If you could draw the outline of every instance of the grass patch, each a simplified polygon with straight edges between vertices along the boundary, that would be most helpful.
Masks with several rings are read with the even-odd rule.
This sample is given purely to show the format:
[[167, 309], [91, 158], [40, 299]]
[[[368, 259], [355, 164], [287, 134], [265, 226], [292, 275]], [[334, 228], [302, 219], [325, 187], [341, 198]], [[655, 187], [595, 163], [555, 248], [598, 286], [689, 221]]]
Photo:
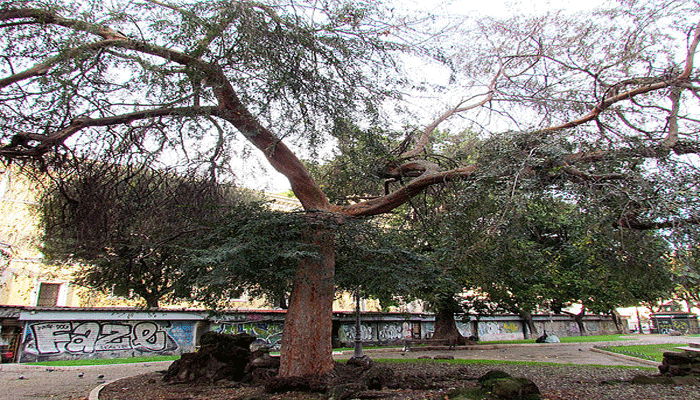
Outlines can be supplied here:
[[373, 359], [373, 361], [383, 363], [416, 363], [420, 364], [441, 363], [459, 365], [513, 365], [536, 366], [551, 366], [560, 367], [564, 366], [573, 367], [585, 367], [627, 369], [637, 370], [642, 369], [656, 370], [656, 367], [649, 367], [627, 366], [616, 365], [578, 364], [569, 364], [546, 362], [524, 361], [491, 360], [473, 359], [449, 359], [445, 360], [423, 359], [408, 359], [402, 358], [400, 359]]
[[177, 355], [175, 356], [162, 356], [142, 357], [138, 357], [114, 359], [87, 359], [65, 360], [39, 362], [25, 363], [28, 365], [53, 366], [82, 366], [99, 365], [120, 364], [137, 363], [161, 361], [170, 361], [181, 358]]
[[638, 345], [618, 346], [599, 346], [600, 349], [616, 353], [634, 357], [647, 360], [656, 361], [661, 363], [663, 359], [663, 353], [671, 351], [679, 351], [675, 348], [684, 346], [680, 343], [666, 343], [664, 344]]
[[[559, 338], [562, 343], [576, 343], [593, 342], [614, 341], [633, 340], [635, 339], [628, 336], [630, 335], [615, 334], [613, 335], [599, 335], [583, 336], [561, 337]], [[485, 344], [506, 344], [529, 343], [536, 343], [536, 339], [526, 339], [524, 340], [510, 340], [488, 341], [479, 342]]]

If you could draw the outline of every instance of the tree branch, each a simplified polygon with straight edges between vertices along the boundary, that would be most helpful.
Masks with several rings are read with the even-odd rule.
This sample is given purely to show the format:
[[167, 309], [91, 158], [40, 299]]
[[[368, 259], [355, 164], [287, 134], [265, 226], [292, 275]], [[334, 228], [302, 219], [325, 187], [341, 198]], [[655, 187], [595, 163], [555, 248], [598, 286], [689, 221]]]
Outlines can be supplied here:
[[446, 120], [455, 115], [461, 113], [480, 107], [492, 100], [496, 91], [497, 82], [504, 73], [507, 62], [502, 64], [490, 83], [488, 91], [484, 94], [484, 98], [472, 104], [464, 105], [468, 100], [462, 101], [454, 107], [447, 110], [435, 120], [422, 129], [420, 138], [417, 141], [415, 148], [400, 155], [400, 159], [407, 159], [418, 155], [423, 152], [432, 134], [439, 125]]
[[388, 212], [405, 203], [413, 197], [431, 185], [467, 179], [474, 176], [475, 172], [479, 170], [479, 166], [475, 164], [459, 168], [452, 170], [423, 175], [415, 179], [388, 195], [348, 206], [331, 206], [330, 210], [347, 216], [368, 216], [377, 215]]
[[[655, 81], [621, 93], [612, 93], [601, 100], [589, 113], [578, 119], [559, 125], [542, 129], [539, 133], [546, 133], [574, 127], [585, 123], [595, 119], [605, 110], [615, 103], [626, 100], [631, 99], [636, 96], [669, 87], [684, 87], [688, 82], [692, 73], [694, 60], [694, 55], [700, 42], [700, 23], [695, 28], [693, 41], [689, 44], [684, 70], [678, 76], [667, 79], [664, 77], [656, 78]], [[636, 83], [635, 80], [625, 81], [625, 85], [631, 83]]]
[[[13, 136], [9, 144], [0, 147], [0, 156], [8, 157], [35, 158], [47, 153], [54, 147], [61, 145], [70, 137], [81, 130], [89, 127], [108, 126], [127, 124], [133, 121], [171, 115], [209, 115], [215, 112], [215, 107], [207, 107], [201, 108], [185, 107], [183, 108], [163, 108], [139, 111], [115, 116], [94, 119], [85, 117], [73, 119], [69, 125], [50, 134], [20, 133]], [[34, 144], [31, 142], [39, 142]]]
[[114, 40], [105, 40], [71, 49], [21, 72], [12, 75], [2, 79], [0, 79], [0, 89], [15, 83], [32, 77], [44, 75], [54, 66], [61, 62], [71, 58], [81, 53], [90, 52], [113, 45], [117, 42]]

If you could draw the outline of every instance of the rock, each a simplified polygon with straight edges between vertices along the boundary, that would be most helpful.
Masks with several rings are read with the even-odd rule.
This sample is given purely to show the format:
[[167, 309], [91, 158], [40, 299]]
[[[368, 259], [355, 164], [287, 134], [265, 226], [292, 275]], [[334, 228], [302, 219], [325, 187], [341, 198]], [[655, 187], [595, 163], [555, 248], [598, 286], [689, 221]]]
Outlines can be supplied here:
[[433, 359], [438, 360], [450, 360], [454, 359], [454, 356], [450, 355], [437, 355], [433, 357]]
[[481, 383], [494, 379], [507, 378], [511, 376], [507, 373], [503, 371], [499, 370], [491, 370], [479, 378], [478, 377], [478, 382]]
[[669, 330], [668, 335], [671, 336], [682, 336], [684, 335], [683, 332], [682, 332], [675, 330], [671, 329], [673, 330]]
[[545, 339], [545, 343], [560, 343], [560, 339], [556, 335], [552, 334], [551, 335], [547, 335]]
[[489, 390], [493, 395], [501, 399], [508, 400], [537, 400], [541, 398], [540, 392], [535, 383], [528, 379], [523, 377], [509, 377], [507, 378], [503, 378], [491, 380], [492, 384]]

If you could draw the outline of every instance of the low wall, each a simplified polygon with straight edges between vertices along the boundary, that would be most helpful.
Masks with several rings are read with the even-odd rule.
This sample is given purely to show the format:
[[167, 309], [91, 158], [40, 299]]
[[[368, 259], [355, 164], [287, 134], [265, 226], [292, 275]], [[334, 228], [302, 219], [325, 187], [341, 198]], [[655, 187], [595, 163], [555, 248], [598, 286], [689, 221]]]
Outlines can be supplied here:
[[[176, 355], [196, 350], [199, 338], [206, 330], [227, 333], [248, 333], [257, 337], [257, 342], [278, 349], [282, 339], [284, 311], [237, 311], [215, 316], [203, 311], [144, 310], [121, 308], [73, 308], [7, 307], [0, 306], [0, 314], [4, 321], [11, 319], [22, 328], [19, 350], [13, 361], [26, 362], [94, 358], [123, 358], [139, 356]], [[429, 314], [362, 313], [361, 333], [364, 344], [401, 344], [408, 339], [426, 339], [432, 337], [434, 330], [434, 316]], [[484, 317], [457, 317], [457, 327], [463, 336], [477, 336], [483, 341], [524, 339], [525, 334], [523, 321], [514, 314]], [[578, 325], [569, 316], [535, 316], [534, 321], [540, 335], [544, 332], [562, 337], [580, 335]], [[340, 312], [333, 315], [333, 343], [335, 347], [350, 347], [355, 343], [355, 313]], [[606, 334], [617, 333], [614, 322], [608, 317], [590, 316], [583, 319], [587, 334]]]
[[[432, 337], [434, 330], [434, 317], [430, 315], [410, 315], [401, 320], [390, 314], [385, 314], [380, 320], [368, 318], [363, 315], [361, 333], [363, 341], [373, 344], [386, 344], [399, 343], [407, 339], [426, 339]], [[476, 336], [482, 341], [513, 340], [521, 340], [526, 338], [524, 321], [517, 315], [480, 316], [478, 320], [474, 315], [466, 317], [462, 316], [456, 316], [456, 321], [457, 328], [462, 335], [466, 337]], [[535, 315], [533, 320], [538, 336], [544, 333], [554, 334], [560, 337], [581, 336], [580, 328], [570, 315]], [[615, 324], [611, 317], [594, 315], [583, 317], [583, 323], [586, 335], [599, 335], [619, 333]], [[342, 320], [338, 338], [339, 344], [343, 346], [352, 346], [355, 336], [355, 328], [354, 321]], [[531, 333], [527, 331], [527, 336], [532, 337]], [[623, 320], [623, 328], [627, 326]]]
[[21, 311], [19, 321], [24, 323], [18, 362], [103, 358], [124, 358], [140, 356], [174, 355], [195, 351], [196, 334], [198, 322], [201, 318], [177, 313], [109, 310], [88, 310], [74, 309], [52, 310], [33, 309]]

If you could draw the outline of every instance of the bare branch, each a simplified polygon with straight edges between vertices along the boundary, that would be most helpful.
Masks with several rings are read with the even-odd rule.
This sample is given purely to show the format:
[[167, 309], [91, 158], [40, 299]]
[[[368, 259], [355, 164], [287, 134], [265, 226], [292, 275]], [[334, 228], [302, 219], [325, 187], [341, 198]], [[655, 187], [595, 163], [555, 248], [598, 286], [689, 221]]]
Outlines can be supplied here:
[[348, 206], [331, 206], [331, 211], [350, 216], [368, 216], [377, 215], [388, 212], [407, 202], [413, 197], [431, 185], [466, 179], [473, 176], [479, 169], [478, 165], [475, 164], [458, 168], [452, 170], [423, 175], [415, 179], [388, 195]]
[[51, 58], [30, 68], [18, 73], [16, 73], [6, 78], [0, 79], [0, 88], [3, 88], [17, 82], [33, 77], [44, 75], [54, 66], [79, 54], [87, 52], [92, 52], [99, 49], [107, 47], [116, 43], [116, 40], [105, 40], [71, 49], [57, 56]]
[[13, 136], [10, 143], [0, 148], [0, 156], [11, 157], [38, 157], [49, 152], [52, 148], [63, 144], [65, 140], [82, 130], [89, 127], [122, 125], [139, 120], [171, 115], [209, 115], [215, 113], [215, 107], [194, 108], [190, 107], [182, 108], [164, 108], [145, 110], [110, 117], [98, 118], [77, 118], [71, 121], [69, 125], [50, 134], [26, 133], [17, 134]]
[[400, 155], [400, 158], [405, 159], [417, 156], [424, 151], [431, 135], [440, 124], [454, 115], [468, 111], [482, 106], [489, 102], [493, 99], [495, 93], [498, 80], [504, 73], [507, 62], [502, 64], [490, 83], [488, 91], [484, 94], [484, 98], [472, 104], [465, 105], [466, 101], [462, 101], [454, 107], [446, 111], [431, 123], [424, 128], [421, 133], [421, 137], [417, 141], [415, 148]]
[[686, 84], [689, 79], [693, 69], [694, 56], [700, 39], [700, 23], [696, 27], [693, 41], [689, 46], [684, 70], [677, 76], [667, 80], [663, 77], [654, 79], [656, 81], [648, 84], [646, 80], [641, 81], [633, 80], [623, 81], [624, 85], [640, 83], [642, 85], [633, 89], [620, 93], [611, 92], [604, 98], [586, 115], [578, 119], [556, 126], [543, 129], [539, 132], [547, 133], [578, 126], [595, 119], [605, 110], [614, 104], [622, 101], [631, 99], [636, 96], [655, 91], [668, 87], [681, 87]]

